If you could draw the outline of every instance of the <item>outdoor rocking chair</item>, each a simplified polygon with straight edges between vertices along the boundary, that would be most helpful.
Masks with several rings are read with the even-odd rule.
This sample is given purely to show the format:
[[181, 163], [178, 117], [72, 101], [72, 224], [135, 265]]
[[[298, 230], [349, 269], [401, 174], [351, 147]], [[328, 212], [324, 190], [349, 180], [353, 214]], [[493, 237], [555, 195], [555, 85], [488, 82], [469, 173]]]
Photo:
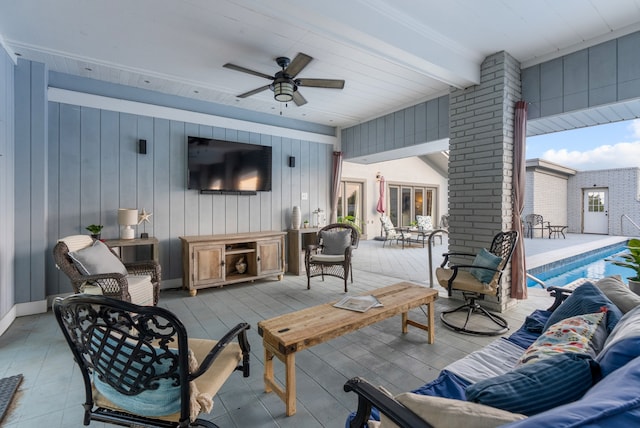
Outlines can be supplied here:
[[352, 256], [352, 250], [358, 246], [360, 233], [353, 225], [346, 223], [335, 223], [326, 226], [319, 230], [317, 236], [318, 245], [308, 245], [305, 249], [305, 267], [307, 278], [307, 289], [310, 289], [310, 278], [317, 276], [322, 276], [323, 282], [325, 275], [337, 277], [344, 280], [344, 291], [348, 292], [347, 283], [349, 275], [353, 284], [353, 276], [351, 260]]
[[210, 412], [215, 394], [234, 371], [241, 371], [244, 377], [249, 377], [249, 343], [246, 336], [249, 324], [240, 322], [218, 341], [205, 339], [189, 339], [184, 326], [174, 314], [161, 307], [141, 306], [104, 296], [80, 294], [54, 300], [53, 307], [56, 319], [79, 367], [84, 384], [85, 397], [83, 425], [96, 421], [128, 426], [160, 427], [217, 426], [212, 422], [197, 418], [201, 412]]
[[[445, 253], [443, 262], [436, 270], [436, 276], [440, 285], [448, 290], [448, 295], [452, 296], [453, 290], [461, 291], [465, 300], [464, 304], [452, 310], [441, 312], [441, 319], [445, 326], [459, 332], [478, 335], [498, 335], [508, 331], [508, 322], [500, 316], [490, 312], [478, 304], [476, 300], [483, 300], [486, 295], [499, 296], [501, 278], [514, 250], [518, 235], [517, 231], [509, 231], [496, 234], [488, 251], [483, 248], [478, 255], [467, 253]], [[492, 322], [498, 325], [499, 329], [481, 329], [468, 327], [471, 317], [475, 313], [487, 318]], [[449, 319], [449, 315], [461, 311], [466, 311], [466, 319], [462, 325]], [[472, 264], [451, 264], [450, 257], [474, 257]]]

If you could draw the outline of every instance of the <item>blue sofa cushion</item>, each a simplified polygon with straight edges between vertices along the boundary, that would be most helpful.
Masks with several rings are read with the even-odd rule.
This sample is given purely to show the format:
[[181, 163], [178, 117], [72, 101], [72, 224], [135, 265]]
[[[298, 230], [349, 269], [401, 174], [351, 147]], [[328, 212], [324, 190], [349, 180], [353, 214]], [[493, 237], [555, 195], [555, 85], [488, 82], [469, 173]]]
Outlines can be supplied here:
[[472, 264], [473, 266], [482, 267], [480, 268], [471, 268], [469, 271], [476, 279], [485, 284], [490, 282], [494, 276], [496, 272], [491, 270], [483, 269], [484, 268], [496, 269], [502, 261], [502, 258], [493, 254], [484, 248], [476, 255]]
[[604, 378], [590, 389], [580, 400], [572, 403], [561, 405], [543, 413], [536, 415], [524, 420], [506, 425], [502, 428], [524, 428], [557, 427], [571, 428], [586, 427], [635, 427], [640, 426], [640, 356]]
[[530, 416], [546, 411], [562, 404], [572, 402], [582, 397], [600, 377], [600, 371], [596, 362], [589, 355], [567, 353], [552, 356], [533, 363], [522, 365], [503, 375], [477, 382], [466, 389], [467, 400], [483, 404], [505, 410]]
[[552, 325], [564, 319], [575, 316], [591, 313], [599, 312], [604, 305], [607, 309], [607, 333], [610, 333], [622, 316], [621, 312], [592, 282], [586, 282], [575, 289], [571, 295], [554, 311], [546, 322], [544, 330], [546, 330]]

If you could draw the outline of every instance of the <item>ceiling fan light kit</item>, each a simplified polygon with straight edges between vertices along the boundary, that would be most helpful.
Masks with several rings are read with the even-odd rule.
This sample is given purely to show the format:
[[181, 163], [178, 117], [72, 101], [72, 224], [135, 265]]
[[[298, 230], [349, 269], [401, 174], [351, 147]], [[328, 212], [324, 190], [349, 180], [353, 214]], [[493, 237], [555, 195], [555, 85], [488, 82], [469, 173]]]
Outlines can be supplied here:
[[302, 96], [298, 90], [299, 86], [323, 88], [343, 89], [345, 83], [344, 80], [326, 79], [294, 79], [313, 58], [303, 53], [299, 53], [292, 62], [288, 57], [280, 57], [276, 58], [276, 63], [282, 68], [273, 77], [266, 74], [229, 63], [223, 65], [223, 67], [253, 75], [273, 80], [273, 83], [255, 89], [236, 96], [239, 98], [245, 98], [263, 91], [269, 89], [273, 91], [275, 100], [282, 103], [287, 103], [293, 101], [297, 106], [301, 106], [307, 103], [306, 99]]

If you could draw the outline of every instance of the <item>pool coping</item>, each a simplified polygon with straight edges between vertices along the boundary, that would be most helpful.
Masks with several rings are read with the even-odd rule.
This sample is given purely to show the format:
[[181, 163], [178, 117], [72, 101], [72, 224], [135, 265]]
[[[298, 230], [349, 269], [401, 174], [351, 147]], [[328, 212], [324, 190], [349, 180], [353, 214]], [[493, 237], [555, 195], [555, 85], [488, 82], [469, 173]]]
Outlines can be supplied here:
[[549, 265], [559, 265], [576, 259], [590, 253], [601, 250], [608, 247], [614, 247], [626, 242], [632, 238], [623, 236], [612, 236], [600, 240], [571, 246], [526, 257], [526, 266], [527, 272], [533, 274], [534, 270]]

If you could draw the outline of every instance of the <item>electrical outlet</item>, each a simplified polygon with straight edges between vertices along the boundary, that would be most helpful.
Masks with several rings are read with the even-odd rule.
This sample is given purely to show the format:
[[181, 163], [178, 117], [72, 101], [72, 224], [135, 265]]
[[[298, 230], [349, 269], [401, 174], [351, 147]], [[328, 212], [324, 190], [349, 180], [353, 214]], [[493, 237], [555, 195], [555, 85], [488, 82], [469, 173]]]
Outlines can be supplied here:
[[308, 193], [304, 192], [301, 195], [301, 200], [308, 200]]

